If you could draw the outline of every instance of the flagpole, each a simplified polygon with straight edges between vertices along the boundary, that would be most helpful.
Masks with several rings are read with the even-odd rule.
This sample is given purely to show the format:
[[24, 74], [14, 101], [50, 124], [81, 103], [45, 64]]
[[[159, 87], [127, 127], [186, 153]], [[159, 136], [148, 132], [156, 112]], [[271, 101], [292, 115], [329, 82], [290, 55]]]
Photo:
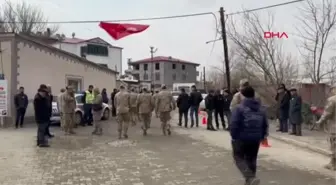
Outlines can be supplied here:
[[152, 46], [150, 46], [151, 60], [151, 89], [154, 93], [154, 63], [153, 58], [154, 60], [154, 54], [157, 50], [157, 48], [155, 48]]

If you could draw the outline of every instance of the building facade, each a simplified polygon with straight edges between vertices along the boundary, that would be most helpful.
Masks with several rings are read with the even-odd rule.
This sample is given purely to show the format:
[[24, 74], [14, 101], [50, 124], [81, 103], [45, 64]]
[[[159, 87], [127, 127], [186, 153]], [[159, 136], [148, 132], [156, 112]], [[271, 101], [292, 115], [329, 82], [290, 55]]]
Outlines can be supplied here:
[[158, 56], [151, 58], [135, 61], [128, 61], [128, 65], [132, 67], [129, 69], [135, 77], [141, 81], [149, 82], [154, 85], [155, 88], [159, 87], [163, 84], [172, 89], [173, 83], [197, 83], [197, 77], [199, 73], [196, 68], [200, 65], [199, 64], [187, 61], [186, 61], [171, 57]]
[[50, 84], [54, 95], [56, 96], [60, 93], [60, 89], [68, 85], [73, 85], [77, 91], [85, 90], [90, 84], [101, 89], [106, 88], [108, 93], [111, 93], [114, 88], [116, 88], [116, 81], [118, 72], [99, 65], [86, 59], [65, 51], [56, 48], [36, 40], [31, 37], [12, 33], [2, 33], [0, 36], [0, 46], [2, 61], [1, 67], [8, 85], [8, 89], [7, 106], [8, 114], [5, 121], [9, 123], [14, 121], [14, 117], [16, 113], [14, 105], [14, 97], [19, 87], [23, 86], [28, 97], [29, 101], [26, 117], [33, 117], [34, 113], [32, 102], [35, 95], [40, 84]]
[[86, 40], [73, 37], [74, 38], [62, 38], [57, 42], [51, 45], [57, 48], [61, 49], [74, 54], [81, 57], [85, 57], [87, 60], [92, 61], [98, 64], [109, 68], [110, 69], [118, 71], [121, 75], [122, 69], [122, 48], [113, 46], [99, 37]]

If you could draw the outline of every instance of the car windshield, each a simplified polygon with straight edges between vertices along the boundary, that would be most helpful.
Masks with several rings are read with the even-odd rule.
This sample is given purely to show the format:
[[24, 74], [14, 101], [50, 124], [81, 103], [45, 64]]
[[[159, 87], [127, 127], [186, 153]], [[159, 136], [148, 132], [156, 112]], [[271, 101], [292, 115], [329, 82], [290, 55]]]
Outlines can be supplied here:
[[76, 95], [76, 103], [78, 104], [82, 104], [83, 103], [82, 99], [83, 95], [79, 94], [80, 95]]

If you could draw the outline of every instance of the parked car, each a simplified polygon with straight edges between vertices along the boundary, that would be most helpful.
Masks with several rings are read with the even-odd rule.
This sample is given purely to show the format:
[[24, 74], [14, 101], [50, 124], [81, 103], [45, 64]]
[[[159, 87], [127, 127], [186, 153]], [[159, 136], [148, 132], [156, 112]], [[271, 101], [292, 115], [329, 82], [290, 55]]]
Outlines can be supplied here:
[[[83, 94], [75, 94], [76, 103], [75, 116], [75, 124], [77, 125], [83, 122], [84, 111], [83, 107], [83, 103], [82, 98], [83, 98]], [[57, 103], [57, 98], [55, 99], [54, 97], [55, 102], [52, 103], [52, 113], [51, 122], [54, 123], [59, 123], [60, 121], [60, 116], [59, 109]], [[110, 116], [110, 112], [111, 108], [108, 104], [103, 103], [103, 109], [101, 117], [102, 117], [102, 120], [108, 120]]]

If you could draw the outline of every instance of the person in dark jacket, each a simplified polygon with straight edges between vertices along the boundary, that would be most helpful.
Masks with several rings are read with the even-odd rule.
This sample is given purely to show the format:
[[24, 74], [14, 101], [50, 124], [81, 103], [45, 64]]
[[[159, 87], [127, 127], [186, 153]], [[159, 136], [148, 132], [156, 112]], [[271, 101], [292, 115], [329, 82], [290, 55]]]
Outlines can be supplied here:
[[46, 131], [46, 136], [50, 137], [48, 138], [53, 138], [54, 136], [55, 135], [51, 134], [50, 129], [51, 122], [50, 119], [52, 116], [52, 108], [53, 96], [51, 88], [51, 85], [47, 85], [47, 90], [48, 92], [46, 97], [48, 100], [48, 108], [49, 124]]
[[101, 93], [103, 102], [104, 103], [108, 104], [109, 101], [108, 96], [106, 90], [107, 92], [106, 88], [103, 88]]
[[246, 181], [246, 185], [258, 185], [261, 181], [256, 177], [257, 165], [257, 159], [259, 148], [260, 142], [266, 138], [268, 134], [268, 123], [265, 111], [261, 109], [260, 103], [254, 98], [255, 94], [253, 87], [247, 87], [240, 92], [244, 97], [243, 101], [239, 105], [233, 109], [232, 115], [231, 122], [230, 132], [232, 140], [233, 156], [237, 167], [240, 171], [244, 177]]
[[298, 89], [292, 88], [290, 91], [292, 97], [290, 101], [289, 116], [289, 121], [292, 127], [292, 132], [290, 133], [291, 135], [302, 136], [302, 127], [301, 129], [302, 117], [301, 110], [302, 102], [301, 97], [298, 95], [297, 90]]
[[37, 146], [42, 147], [49, 147], [48, 142], [46, 138], [47, 133], [47, 129], [49, 125], [50, 119], [49, 105], [48, 92], [47, 86], [43, 84], [41, 84], [39, 88], [37, 93], [34, 98], [34, 104], [35, 118], [37, 125], [38, 123], [37, 138]]
[[192, 89], [192, 92], [190, 94], [190, 111], [191, 127], [193, 127], [195, 122], [194, 121], [194, 117], [195, 115], [196, 127], [200, 126], [199, 125], [199, 123], [198, 114], [199, 106], [203, 99], [202, 94], [197, 90], [195, 85], [193, 85], [191, 89]]
[[289, 112], [289, 108], [291, 96], [290, 92], [287, 90], [284, 84], [281, 84], [279, 88], [278, 87], [278, 91], [276, 99], [278, 103], [278, 117], [280, 125], [279, 126], [278, 132], [288, 132], [288, 124]]
[[213, 114], [215, 109], [215, 97], [213, 89], [212, 91], [211, 89], [205, 99], [205, 106], [207, 114], [207, 130], [216, 131], [216, 129], [214, 129], [212, 122], [213, 118]]
[[229, 90], [227, 89], [225, 89], [223, 93], [224, 98], [223, 113], [225, 118], [226, 116], [226, 118], [228, 122], [228, 128], [227, 126], [226, 130], [229, 130], [231, 121], [231, 112], [230, 108], [232, 97], [232, 95], [231, 95]]
[[223, 128], [224, 129], [226, 128], [225, 124], [224, 115], [224, 106], [225, 100], [224, 102], [224, 97], [220, 92], [220, 90], [218, 90], [215, 92], [214, 99], [214, 112], [216, 127], [218, 131], [219, 127], [219, 123], [218, 116], [220, 117]]
[[14, 100], [14, 102], [16, 110], [16, 122], [15, 127], [18, 128], [19, 126], [19, 121], [20, 123], [20, 127], [23, 127], [24, 119], [26, 111], [28, 104], [28, 98], [26, 94], [24, 92], [24, 87], [20, 87], [19, 89], [19, 93], [15, 95]]
[[112, 116], [115, 117], [116, 115], [116, 108], [114, 102], [115, 96], [118, 92], [118, 90], [117, 89], [113, 89], [113, 93], [112, 91], [111, 96], [112, 111]]
[[185, 91], [185, 90], [183, 87], [181, 90], [181, 94], [179, 94], [179, 95], [176, 102], [179, 110], [179, 121], [178, 125], [181, 126], [182, 126], [182, 117], [184, 116], [185, 123], [184, 125], [186, 129], [188, 126], [188, 112], [190, 105], [189, 100], [190, 102], [189, 96]]

